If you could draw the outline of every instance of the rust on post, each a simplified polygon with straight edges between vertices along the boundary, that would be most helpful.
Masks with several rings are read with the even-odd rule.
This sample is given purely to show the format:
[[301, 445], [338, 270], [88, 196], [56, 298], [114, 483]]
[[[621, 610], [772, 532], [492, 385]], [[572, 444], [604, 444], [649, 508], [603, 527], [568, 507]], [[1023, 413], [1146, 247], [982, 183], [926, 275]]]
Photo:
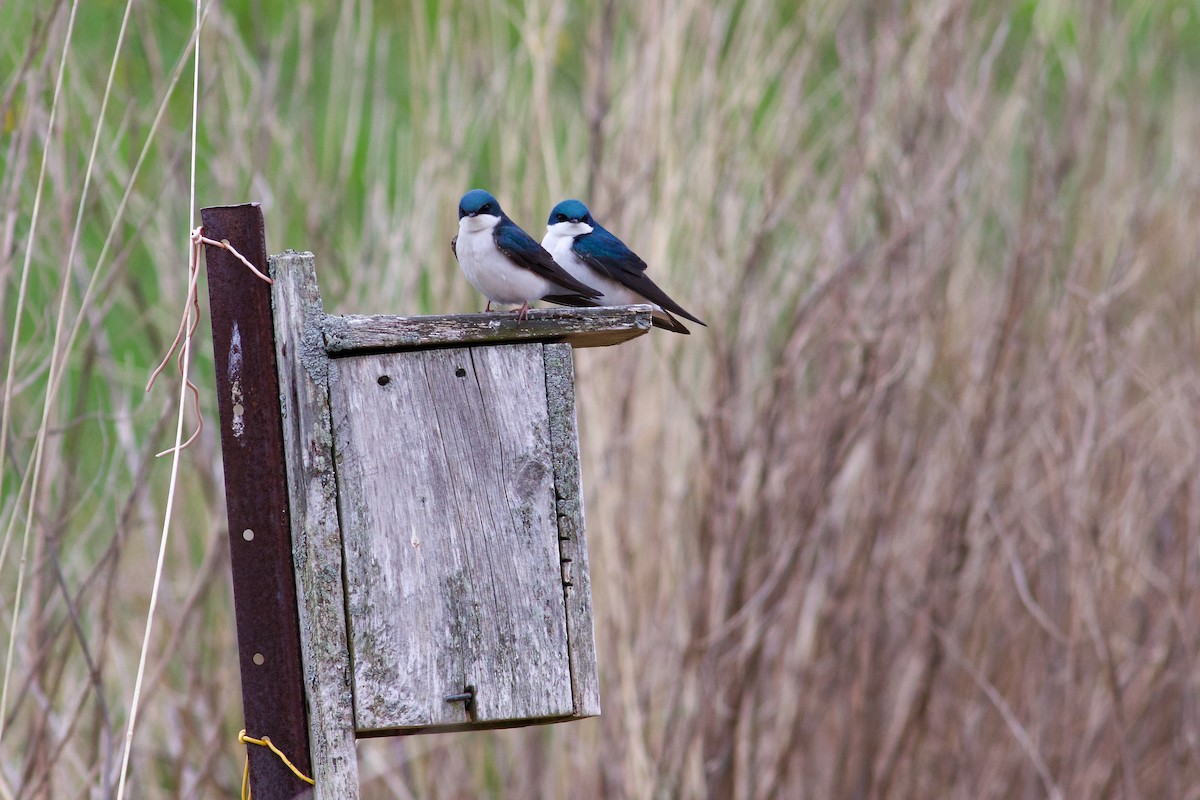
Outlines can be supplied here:
[[[306, 724], [296, 591], [292, 555], [279, 388], [273, 332], [270, 287], [224, 248], [205, 247], [227, 505], [236, 621], [246, 730], [249, 737], [268, 738], [306, 775], [312, 774]], [[201, 213], [206, 238], [228, 242], [265, 274], [267, 269], [263, 214], [258, 204], [204, 208]], [[309, 796], [313, 788], [300, 780], [266, 747], [251, 746], [248, 751], [251, 788], [254, 800], [276, 800]]]

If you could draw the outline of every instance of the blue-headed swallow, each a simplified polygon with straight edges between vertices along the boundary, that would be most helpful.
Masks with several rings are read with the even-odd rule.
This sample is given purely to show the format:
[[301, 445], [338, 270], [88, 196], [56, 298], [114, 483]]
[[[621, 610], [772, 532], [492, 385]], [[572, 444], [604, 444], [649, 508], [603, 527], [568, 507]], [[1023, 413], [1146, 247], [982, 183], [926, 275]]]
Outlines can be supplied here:
[[649, 304], [654, 306], [653, 324], [657, 327], [683, 334], [691, 332], [672, 315], [678, 315], [701, 325], [705, 324], [674, 301], [646, 275], [647, 265], [620, 240], [594, 220], [586, 206], [580, 200], [570, 199], [558, 203], [550, 213], [542, 246], [575, 278], [601, 290], [601, 296], [594, 299], [574, 298], [558, 294], [546, 296], [546, 300], [567, 305], [606, 305]]

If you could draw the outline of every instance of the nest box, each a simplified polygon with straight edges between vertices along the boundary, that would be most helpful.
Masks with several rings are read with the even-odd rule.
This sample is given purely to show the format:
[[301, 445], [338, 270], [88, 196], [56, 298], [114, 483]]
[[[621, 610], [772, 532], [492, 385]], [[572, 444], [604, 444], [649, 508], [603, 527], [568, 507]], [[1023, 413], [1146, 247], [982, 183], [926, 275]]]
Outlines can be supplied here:
[[[290, 252], [270, 258], [270, 306], [263, 284], [227, 285], [227, 281], [255, 280], [222, 251], [209, 250], [209, 281], [247, 728], [251, 736], [268, 735], [316, 778], [316, 797], [357, 797], [354, 741], [367, 736], [507, 727], [579, 719], [600, 713], [575, 411], [572, 347], [613, 344], [643, 334], [651, 327], [650, 306], [532, 311], [527, 321], [507, 312], [434, 317], [336, 316], [324, 314], [312, 254]], [[259, 227], [245, 236], [265, 254], [257, 206], [205, 209], [206, 229], [249, 219]], [[293, 778], [270, 757], [251, 753], [251, 780], [256, 796], [279, 774], [280, 796], [290, 796]], [[279, 502], [264, 487], [272, 482], [254, 449], [282, 451]], [[284, 744], [289, 703], [306, 734]], [[262, 297], [260, 310], [233, 308], [253, 291]], [[295, 586], [267, 568], [286, 560]]]

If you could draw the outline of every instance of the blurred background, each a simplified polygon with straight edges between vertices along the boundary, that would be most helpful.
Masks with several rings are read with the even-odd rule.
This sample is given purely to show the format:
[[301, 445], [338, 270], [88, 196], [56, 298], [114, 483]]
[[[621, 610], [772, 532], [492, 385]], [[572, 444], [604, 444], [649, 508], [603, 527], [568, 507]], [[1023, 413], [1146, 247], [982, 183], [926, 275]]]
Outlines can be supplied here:
[[[460, 194], [484, 186], [539, 239], [551, 204], [574, 195], [647, 260], [652, 278], [710, 326], [577, 354], [579, 413], [604, 714], [600, 719], [520, 730], [360, 742], [364, 798], [1200, 798], [1200, 474], [1200, 3], [1195, 0], [777, 2], [491, 0], [345, 3], [210, 2], [202, 34], [197, 206], [262, 201], [270, 250], [312, 249], [329, 312], [450, 313], [483, 307], [449, 253]], [[177, 385], [142, 391], [178, 326], [187, 279], [193, 4], [133, 2], [105, 115], [99, 114], [125, 4], [80, 3], [67, 47], [70, 1], [0, 0], [0, 346], [5, 384], [0, 472], [0, 621], [7, 687], [0, 738], [0, 798], [107, 798], [116, 786], [168, 483]], [[184, 459], [130, 772], [131, 797], [236, 797], [244, 754], [210, 338], [202, 323], [192, 368], [209, 425]], [[52, 129], [48, 123], [61, 63], [66, 64]]]

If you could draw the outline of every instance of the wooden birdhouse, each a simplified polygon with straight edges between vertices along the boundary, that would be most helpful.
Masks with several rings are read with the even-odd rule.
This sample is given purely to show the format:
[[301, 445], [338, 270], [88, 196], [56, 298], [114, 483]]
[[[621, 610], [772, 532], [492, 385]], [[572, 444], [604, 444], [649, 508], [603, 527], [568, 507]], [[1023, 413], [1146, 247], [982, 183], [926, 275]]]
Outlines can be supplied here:
[[[280, 737], [271, 727], [287, 717], [279, 708], [251, 710], [298, 668], [306, 732], [306, 747], [318, 797], [357, 797], [354, 739], [368, 736], [507, 727], [585, 718], [600, 712], [574, 398], [573, 348], [614, 344], [645, 333], [651, 326], [650, 307], [536, 310], [520, 323], [512, 313], [424, 317], [325, 315], [312, 254], [290, 252], [270, 258], [270, 294], [223, 251], [209, 250], [208, 262], [244, 689], [249, 735]], [[278, 502], [263, 494], [264, 475], [252, 467], [257, 439], [278, 430], [285, 488]], [[263, 250], [260, 211], [246, 206], [205, 209], [206, 236], [228, 238], [248, 213], [258, 224], [243, 247]], [[289, 601], [282, 578], [256, 575], [275, 552], [290, 555], [294, 641], [259, 618], [277, 605], [285, 617]], [[286, 785], [292, 778], [261, 755], [250, 766]], [[236, 307], [257, 291], [269, 315]], [[286, 690], [279, 703], [296, 705]]]

